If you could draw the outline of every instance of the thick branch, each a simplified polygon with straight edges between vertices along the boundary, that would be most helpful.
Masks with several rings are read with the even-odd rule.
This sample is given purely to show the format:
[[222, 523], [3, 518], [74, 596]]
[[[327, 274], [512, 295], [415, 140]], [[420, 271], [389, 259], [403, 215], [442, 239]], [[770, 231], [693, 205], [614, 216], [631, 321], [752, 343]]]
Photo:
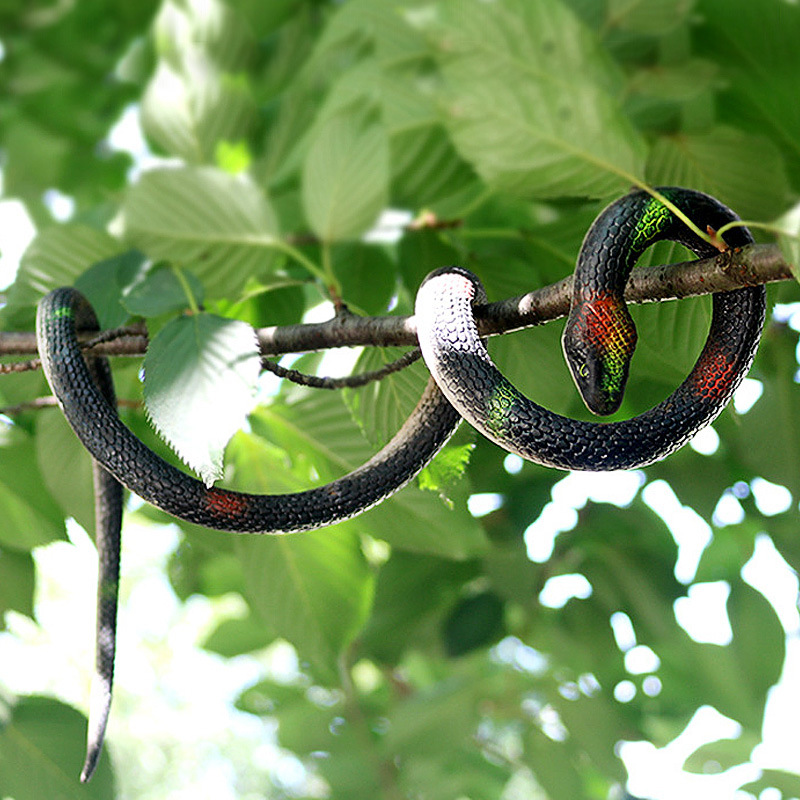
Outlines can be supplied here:
[[[729, 251], [708, 259], [637, 269], [633, 271], [626, 287], [626, 299], [633, 304], [676, 299], [767, 283], [793, 279], [791, 269], [776, 245], [751, 245], [736, 251]], [[262, 355], [266, 356], [313, 351], [345, 346], [400, 346], [417, 344], [414, 316], [361, 317], [353, 315], [339, 315], [328, 322], [263, 328], [256, 331]], [[531, 327], [567, 315], [573, 278], [569, 276], [561, 281], [518, 297], [488, 304], [476, 311], [481, 332], [490, 335]], [[139, 328], [132, 328], [129, 334], [96, 345], [93, 351], [110, 355], [144, 355], [148, 339]], [[36, 353], [35, 335], [29, 333], [0, 333], [0, 355], [30, 355]]]

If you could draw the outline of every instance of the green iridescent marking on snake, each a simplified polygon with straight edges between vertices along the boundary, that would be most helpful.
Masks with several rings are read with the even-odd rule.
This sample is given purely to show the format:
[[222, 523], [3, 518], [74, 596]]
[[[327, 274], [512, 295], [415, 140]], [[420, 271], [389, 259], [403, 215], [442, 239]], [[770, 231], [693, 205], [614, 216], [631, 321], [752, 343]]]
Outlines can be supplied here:
[[[639, 256], [650, 244], [658, 238], [660, 234], [673, 218], [672, 213], [660, 200], [650, 197], [642, 212], [641, 217], [638, 221], [630, 243], [630, 250], [635, 257]], [[666, 198], [671, 199], [668, 192], [662, 192]]]
[[515, 401], [517, 393], [512, 384], [504, 380], [492, 388], [491, 397], [487, 404], [487, 425], [493, 432], [502, 433], [508, 426], [508, 412]]

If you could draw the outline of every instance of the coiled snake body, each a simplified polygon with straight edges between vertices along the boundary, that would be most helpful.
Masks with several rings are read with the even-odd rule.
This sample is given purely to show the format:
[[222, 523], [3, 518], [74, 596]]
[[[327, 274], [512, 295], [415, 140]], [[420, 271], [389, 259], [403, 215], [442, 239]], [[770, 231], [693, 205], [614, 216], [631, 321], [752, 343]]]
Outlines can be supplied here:
[[[523, 396], [495, 367], [479, 337], [471, 307], [485, 299], [480, 281], [470, 272], [456, 267], [440, 269], [430, 274], [417, 293], [416, 314], [419, 340], [425, 362], [448, 399], [475, 428], [505, 449], [537, 463], [571, 470], [612, 470], [642, 467], [671, 454], [720, 413], [749, 369], [759, 340], [765, 316], [765, 291], [762, 285], [715, 294], [708, 340], [689, 376], [667, 399], [634, 419], [604, 424], [569, 419], [542, 408]], [[718, 250], [700, 238], [660, 202], [641, 190], [618, 200], [603, 211], [586, 235], [576, 269], [572, 307], [564, 332], [564, 348], [574, 377], [591, 411], [611, 414], [619, 404], [636, 335], [623, 300], [624, 285], [637, 257], [653, 242], [664, 239], [682, 242], [701, 257], [714, 255]], [[702, 193], [669, 187], [658, 190], [697, 223], [715, 230], [738, 218], [718, 201]], [[753, 241], [746, 227], [733, 227], [725, 238], [728, 245], [741, 246]]]
[[[500, 446], [539, 463], [566, 469], [608, 470], [644, 466], [674, 451], [720, 412], [750, 367], [763, 324], [766, 303], [762, 286], [715, 295], [709, 339], [690, 375], [668, 399], [633, 420], [603, 424], [575, 421], [546, 410], [525, 399], [495, 368], [478, 336], [471, 306], [486, 299], [480, 281], [471, 273], [455, 266], [430, 273], [417, 295], [416, 314], [421, 351], [432, 376], [416, 409], [391, 441], [359, 469], [324, 486], [288, 495], [252, 495], [210, 487], [169, 465], [138, 440], [118, 418], [106, 359], [82, 357], [76, 332], [97, 330], [97, 320], [87, 301], [73, 288], [56, 289], [41, 300], [37, 315], [37, 338], [45, 374], [66, 418], [97, 463], [99, 583], [96, 681], [93, 687], [86, 762], [81, 779], [90, 777], [99, 756], [111, 697], [122, 484], [152, 504], [188, 522], [226, 531], [276, 533], [309, 530], [343, 521], [375, 505], [411, 480], [433, 457], [454, 432], [462, 416]], [[622, 299], [625, 281], [638, 255], [658, 238], [682, 241], [700, 256], [714, 255], [715, 249], [693, 233], [660, 202], [643, 192], [634, 192], [606, 208], [587, 234], [576, 269], [573, 308], [565, 330], [565, 351], [587, 406], [600, 413], [611, 413], [619, 404], [636, 335]], [[737, 217], [711, 197], [690, 190], [668, 188], [659, 190], [699, 224], [715, 230]], [[753, 241], [745, 228], [733, 228], [725, 240], [733, 247]]]

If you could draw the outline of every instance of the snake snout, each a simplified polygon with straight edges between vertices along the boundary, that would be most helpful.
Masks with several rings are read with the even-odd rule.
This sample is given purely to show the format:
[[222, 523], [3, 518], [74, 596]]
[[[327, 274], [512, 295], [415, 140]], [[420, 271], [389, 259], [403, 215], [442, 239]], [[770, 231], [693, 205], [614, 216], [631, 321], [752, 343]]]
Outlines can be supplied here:
[[591, 313], [575, 313], [570, 316], [562, 338], [562, 346], [572, 377], [585, 404], [592, 413], [601, 416], [611, 415], [619, 409], [628, 377], [630, 361], [635, 349], [637, 336], [635, 327], [625, 307], [621, 306], [620, 310], [610, 315], [606, 313], [602, 314], [602, 324], [596, 309]]

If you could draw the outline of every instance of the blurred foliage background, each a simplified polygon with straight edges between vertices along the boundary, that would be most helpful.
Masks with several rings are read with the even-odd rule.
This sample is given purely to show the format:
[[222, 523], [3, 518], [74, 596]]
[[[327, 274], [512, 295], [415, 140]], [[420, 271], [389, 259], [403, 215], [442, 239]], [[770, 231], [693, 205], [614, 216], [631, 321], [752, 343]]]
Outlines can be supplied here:
[[[31, 330], [36, 301], [53, 286], [76, 283], [90, 296], [106, 327], [145, 317], [152, 339], [144, 398], [154, 424], [193, 469], [249, 491], [284, 492], [329, 479], [361, 463], [398, 429], [427, 379], [421, 364], [366, 389], [329, 393], [263, 382], [255, 409], [247, 391], [209, 369], [203, 342], [213, 335], [231, 359], [256, 357], [242, 326], [286, 325], [326, 313], [330, 286], [359, 314], [410, 313], [419, 281], [434, 267], [457, 262], [480, 274], [493, 300], [547, 285], [571, 272], [583, 235], [599, 208], [637, 182], [682, 185], [712, 193], [748, 220], [772, 222], [791, 209], [800, 188], [800, 7], [785, 0], [171, 0], [114, 3], [104, 0], [4, 0], [0, 6], [0, 150], [3, 198], [21, 200], [38, 229], [1, 308], [4, 330]], [[465, 428], [419, 481], [379, 507], [335, 528], [289, 537], [240, 537], [179, 526], [167, 571], [175, 599], [212, 598], [221, 610], [199, 644], [234, 664], [247, 653], [256, 673], [234, 703], [293, 764], [292, 779], [217, 739], [232, 797], [456, 800], [622, 798], [629, 791], [624, 742], [664, 747], [707, 705], [737, 724], [733, 736], [706, 744], [687, 758], [687, 772], [733, 775], [741, 797], [800, 798], [800, 777], [790, 764], [758, 759], [766, 701], [797, 638], [796, 607], [784, 615], [741, 575], [759, 546], [769, 549], [784, 578], [800, 565], [800, 392], [797, 385], [797, 285], [770, 287], [770, 318], [747, 389], [697, 443], [623, 481], [624, 495], [593, 490], [557, 471], [518, 462]], [[39, 554], [67, 538], [67, 518], [93, 533], [89, 461], [55, 409], [15, 408], [0, 428], [0, 619], [13, 640], [34, 609]], [[157, 763], [141, 755], [158, 740], [158, 729], [114, 728], [100, 771], [88, 788], [77, 784], [85, 724], [82, 714], [40, 689], [16, 696], [5, 683], [0, 663], [0, 798], [177, 798], [187, 768], [178, 751]], [[685, 377], [706, 335], [710, 304], [707, 298], [634, 309], [641, 339], [621, 417], [638, 413], [664, 397]], [[561, 358], [559, 323], [493, 340], [493, 354], [503, 370], [533, 399], [564, 414], [586, 417]], [[118, 358], [113, 367], [126, 421], [153, 449], [175, 459], [144, 418], [139, 363]], [[703, 640], [675, 610], [703, 587], [722, 588], [729, 629], [718, 641]], [[2, 376], [0, 400], [6, 410], [48, 393], [40, 373]], [[153, 509], [130, 503], [128, 542], [148, 526], [175, 524]], [[191, 380], [177, 417], [158, 399], [179, 370]], [[348, 362], [354, 370], [372, 369], [397, 353], [366, 349]], [[644, 261], [683, 260], [679, 248], [659, 245]], [[298, 366], [324, 372], [331, 362], [306, 354]], [[292, 670], [274, 669], [276, 653], [293, 653]], [[205, 311], [186, 323], [185, 308], [201, 304]], [[130, 695], [111, 716], [130, 713]]]

